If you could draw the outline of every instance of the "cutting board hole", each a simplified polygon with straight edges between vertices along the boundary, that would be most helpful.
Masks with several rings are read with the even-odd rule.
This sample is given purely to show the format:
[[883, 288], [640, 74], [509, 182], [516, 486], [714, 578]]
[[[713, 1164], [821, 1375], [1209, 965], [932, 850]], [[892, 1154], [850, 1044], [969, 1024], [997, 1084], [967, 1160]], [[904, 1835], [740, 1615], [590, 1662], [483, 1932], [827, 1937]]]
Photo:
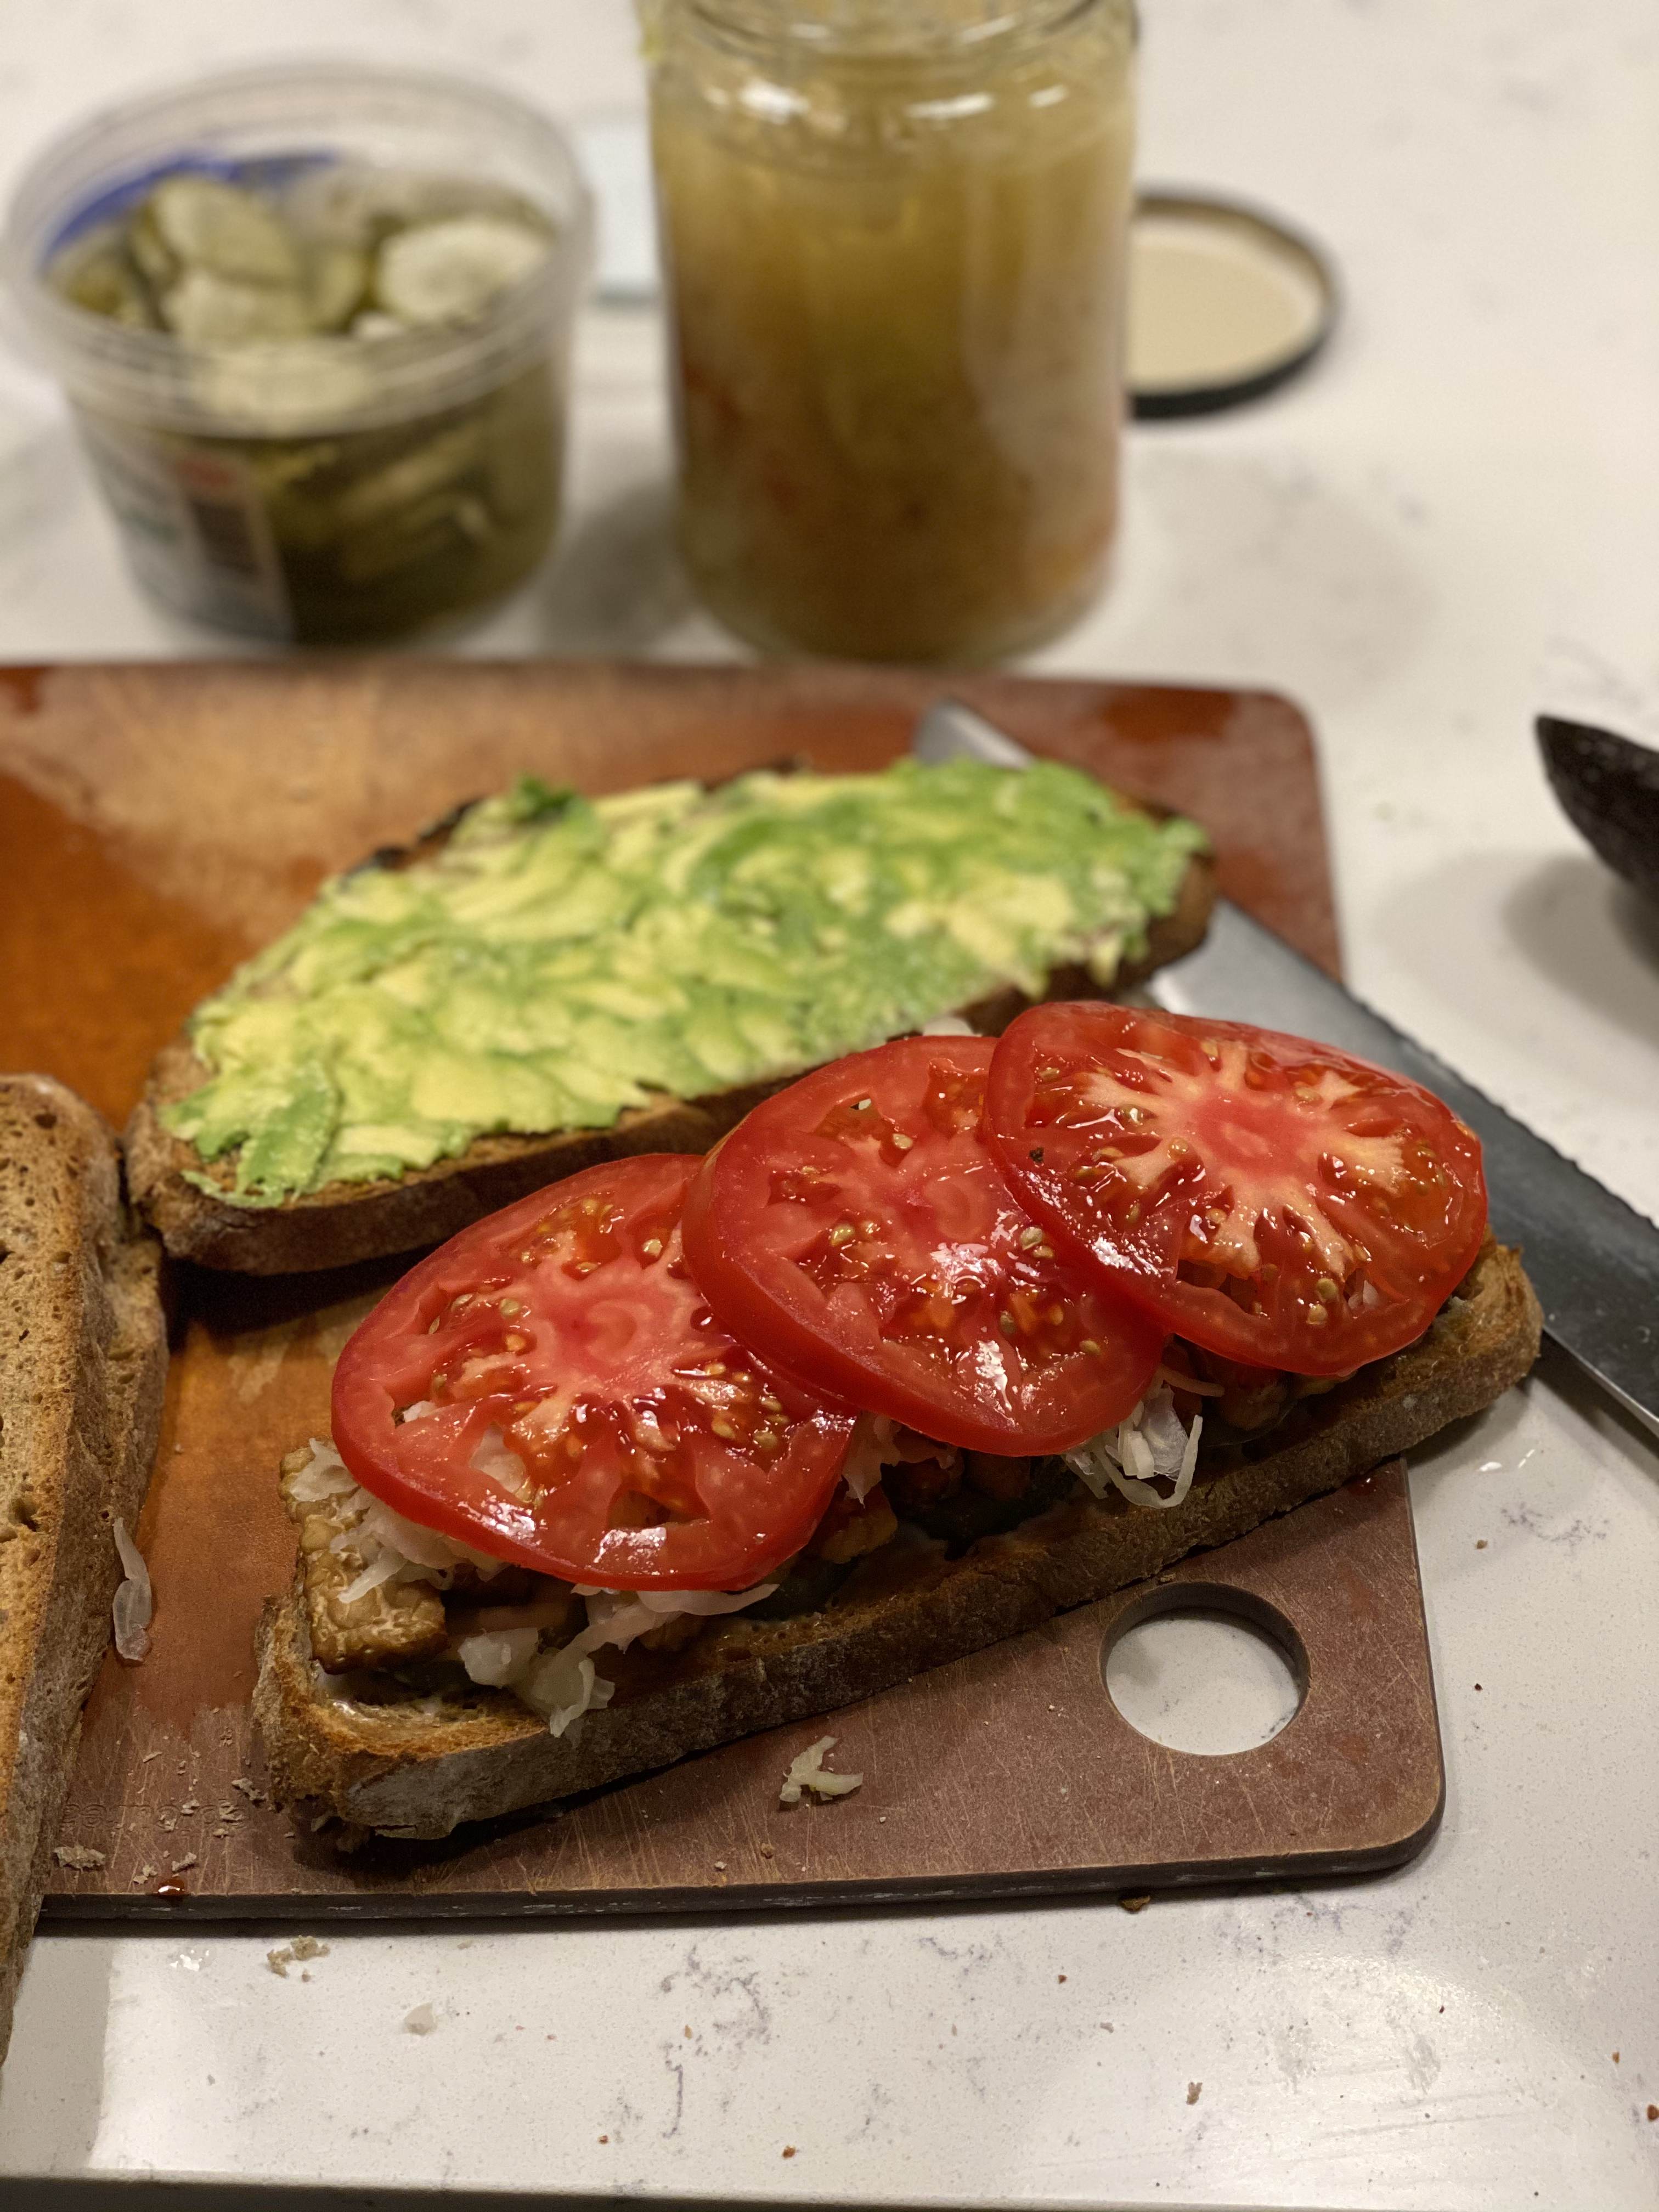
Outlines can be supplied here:
[[1295, 1718], [1305, 1695], [1306, 1666], [1300, 1641], [1288, 1620], [1257, 1600], [1244, 1613], [1236, 1594], [1184, 1589], [1121, 1617], [1103, 1646], [1100, 1662], [1105, 1686], [1119, 1712], [1139, 1733], [1168, 1748], [1210, 1757], [1239, 1753], [1268, 1742]]

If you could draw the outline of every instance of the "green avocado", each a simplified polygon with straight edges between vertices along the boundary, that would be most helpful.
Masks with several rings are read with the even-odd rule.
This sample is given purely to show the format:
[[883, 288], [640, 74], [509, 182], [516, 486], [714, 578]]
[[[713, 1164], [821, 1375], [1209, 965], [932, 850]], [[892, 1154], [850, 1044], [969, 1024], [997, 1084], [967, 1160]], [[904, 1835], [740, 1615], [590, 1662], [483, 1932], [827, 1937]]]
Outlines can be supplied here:
[[328, 882], [298, 922], [196, 1011], [191, 1032], [210, 1079], [162, 1116], [207, 1161], [235, 1152], [234, 1188], [198, 1176], [201, 1186], [250, 1206], [269, 1206], [330, 1184], [388, 1178], [461, 1152], [482, 1133], [604, 1127], [664, 1094], [687, 1098], [807, 1066], [912, 1030], [1010, 982], [1034, 992], [1054, 965], [1085, 960], [1103, 983], [1144, 945], [1147, 921], [1172, 908], [1188, 860], [1206, 842], [1190, 821], [1152, 821], [1080, 772], [1050, 763], [1015, 773], [964, 760], [933, 767], [907, 761], [872, 775], [750, 774], [712, 791], [686, 781], [592, 801], [530, 779], [468, 811], [436, 855], [399, 868], [368, 866]]

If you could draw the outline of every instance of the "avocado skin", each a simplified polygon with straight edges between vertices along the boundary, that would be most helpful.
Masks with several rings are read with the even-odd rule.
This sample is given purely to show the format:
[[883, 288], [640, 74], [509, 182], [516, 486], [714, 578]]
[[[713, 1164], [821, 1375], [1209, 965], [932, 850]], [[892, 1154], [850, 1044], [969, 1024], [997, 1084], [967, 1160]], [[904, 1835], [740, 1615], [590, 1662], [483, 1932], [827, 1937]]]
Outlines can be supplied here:
[[1547, 775], [1562, 810], [1606, 865], [1652, 899], [1659, 900], [1659, 750], [1598, 727], [1555, 717], [1539, 716], [1535, 726]]

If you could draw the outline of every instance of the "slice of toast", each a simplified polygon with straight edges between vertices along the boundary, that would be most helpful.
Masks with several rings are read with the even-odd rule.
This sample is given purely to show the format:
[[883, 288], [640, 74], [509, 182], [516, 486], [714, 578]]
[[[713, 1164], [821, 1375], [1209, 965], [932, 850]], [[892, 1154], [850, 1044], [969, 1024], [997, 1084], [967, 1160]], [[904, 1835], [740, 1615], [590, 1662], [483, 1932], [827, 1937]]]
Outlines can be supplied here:
[[[647, 1108], [627, 1109], [611, 1128], [478, 1137], [461, 1154], [391, 1180], [331, 1185], [264, 1209], [236, 1205], [185, 1179], [188, 1172], [231, 1182], [228, 1164], [212, 1165], [162, 1125], [160, 1110], [195, 1091], [210, 1073], [183, 1033], [161, 1053], [125, 1134], [127, 1168], [135, 1201], [161, 1234], [170, 1254], [209, 1267], [264, 1275], [319, 1270], [432, 1245], [548, 1182], [605, 1160], [646, 1151], [705, 1152], [763, 1098], [809, 1071], [803, 1067], [686, 1102], [667, 1097]], [[1215, 896], [1213, 862], [1200, 854], [1189, 860], [1172, 910], [1148, 922], [1146, 953], [1121, 965], [1111, 985], [1111, 996], [1126, 993], [1202, 941]], [[1011, 987], [957, 1012], [983, 1034], [998, 1034], [1031, 1000]], [[1068, 964], [1049, 972], [1042, 995], [1048, 998], [1100, 997], [1101, 987], [1084, 967]]]
[[1460, 1291], [1417, 1344], [1297, 1407], [1285, 1424], [1258, 1442], [1233, 1448], [1200, 1474], [1182, 1505], [1160, 1512], [1079, 1495], [951, 1559], [934, 1547], [895, 1545], [870, 1557], [823, 1608], [773, 1623], [731, 1616], [675, 1654], [601, 1652], [601, 1671], [617, 1683], [613, 1700], [560, 1738], [508, 1692], [473, 1687], [435, 1698], [407, 1693], [370, 1705], [337, 1696], [313, 1662], [300, 1587], [268, 1604], [260, 1625], [255, 1712], [278, 1798], [313, 1801], [351, 1826], [421, 1838], [660, 1766], [733, 1738], [843, 1705], [1151, 1575], [1188, 1552], [1223, 1543], [1422, 1442], [1453, 1420], [1480, 1411], [1529, 1370], [1540, 1349], [1540, 1310], [1516, 1253], [1489, 1242]]
[[121, 1572], [111, 1526], [118, 1517], [135, 1530], [159, 1431], [167, 1352], [160, 1290], [161, 1246], [125, 1207], [113, 1137], [94, 1111], [58, 1084], [38, 1076], [0, 1076], [0, 2056], [3, 2055], [18, 1980], [51, 1863], [84, 1701], [112, 1634], [111, 1604]]

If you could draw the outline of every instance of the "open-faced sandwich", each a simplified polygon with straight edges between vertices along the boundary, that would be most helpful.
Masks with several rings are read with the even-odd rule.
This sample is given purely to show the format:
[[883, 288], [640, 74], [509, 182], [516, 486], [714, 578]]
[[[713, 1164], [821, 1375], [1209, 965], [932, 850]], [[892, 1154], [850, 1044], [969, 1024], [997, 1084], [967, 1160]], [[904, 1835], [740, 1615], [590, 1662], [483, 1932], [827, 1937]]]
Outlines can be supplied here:
[[186, 1035], [163, 1053], [126, 1137], [134, 1192], [177, 1256], [260, 1274], [319, 1268], [432, 1243], [553, 1178], [629, 1152], [705, 1150], [759, 1097], [811, 1067], [957, 1012], [991, 1032], [1033, 999], [1123, 989], [1201, 939], [1212, 896], [1205, 838], [1194, 823], [1135, 808], [1078, 769], [1048, 762], [1018, 775], [963, 759], [936, 767], [905, 761], [876, 775], [754, 772], [713, 789], [678, 781], [591, 800], [524, 778], [507, 794], [465, 809], [421, 841], [329, 882], [294, 927], [196, 1012]]
[[1091, 1002], [1034, 1007], [1001, 1037], [921, 1034], [826, 1066], [759, 1104], [709, 1156], [638, 1156], [592, 1166], [474, 1225], [413, 1268], [357, 1330], [337, 1364], [331, 1436], [292, 1452], [281, 1477], [301, 1546], [294, 1590], [266, 1608], [256, 1708], [277, 1790], [362, 1827], [422, 1837], [656, 1766], [735, 1736], [844, 1704], [1244, 1532], [1487, 1405], [1536, 1358], [1540, 1313], [1516, 1256], [1490, 1241], [1478, 1141], [1426, 1091], [1336, 1050], [1262, 1030]]

